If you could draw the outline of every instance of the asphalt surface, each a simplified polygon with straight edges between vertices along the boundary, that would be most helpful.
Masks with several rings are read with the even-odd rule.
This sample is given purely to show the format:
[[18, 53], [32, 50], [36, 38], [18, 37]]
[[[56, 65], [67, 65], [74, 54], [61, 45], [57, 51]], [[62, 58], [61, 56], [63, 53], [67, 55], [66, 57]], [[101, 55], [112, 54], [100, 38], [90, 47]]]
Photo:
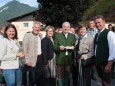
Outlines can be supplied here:
[[[101, 81], [97, 74], [98, 73], [95, 73], [96, 81], [92, 80], [91, 82], [91, 86], [102, 86]], [[115, 76], [111, 78], [111, 86], [115, 86]]]

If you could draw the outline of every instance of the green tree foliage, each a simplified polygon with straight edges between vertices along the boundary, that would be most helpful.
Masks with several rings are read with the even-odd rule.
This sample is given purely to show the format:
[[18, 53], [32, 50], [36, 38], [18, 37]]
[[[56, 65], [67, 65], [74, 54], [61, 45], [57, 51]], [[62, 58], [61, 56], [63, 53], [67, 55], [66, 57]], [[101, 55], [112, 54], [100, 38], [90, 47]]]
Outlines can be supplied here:
[[84, 12], [84, 16], [83, 14], [82, 20], [85, 21], [89, 20], [91, 18], [95, 17], [97, 15], [103, 15], [105, 17], [106, 21], [111, 22], [115, 22], [115, 0], [97, 0], [99, 1], [95, 3], [95, 5], [89, 7], [89, 9], [88, 9]]
[[84, 12], [89, 6], [90, 5], [93, 3], [89, 1], [93, 1], [91, 0], [37, 0], [39, 4], [39, 8], [40, 8], [38, 12], [38, 21], [40, 21], [46, 24], [47, 25], [52, 25], [56, 27], [62, 26], [61, 25], [64, 21], [68, 21], [72, 23], [73, 25], [78, 23], [82, 18]]

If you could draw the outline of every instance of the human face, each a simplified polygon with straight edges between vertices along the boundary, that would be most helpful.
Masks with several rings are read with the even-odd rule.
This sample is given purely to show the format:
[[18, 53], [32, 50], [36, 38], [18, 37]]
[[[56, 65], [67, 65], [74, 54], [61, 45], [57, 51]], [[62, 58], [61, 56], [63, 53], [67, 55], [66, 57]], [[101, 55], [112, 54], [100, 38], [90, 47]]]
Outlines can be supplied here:
[[48, 37], [52, 37], [53, 35], [53, 29], [51, 28], [49, 28], [46, 33]]
[[63, 31], [65, 34], [69, 33], [70, 28], [70, 24], [67, 22], [63, 24], [62, 29], [63, 27]]
[[111, 30], [112, 30], [112, 26], [108, 26], [108, 29]]
[[15, 31], [14, 28], [10, 27], [12, 28], [9, 28], [6, 32], [8, 39], [13, 39], [15, 35]]
[[70, 28], [70, 31], [74, 34], [75, 33], [75, 29], [74, 28]]
[[101, 31], [105, 26], [105, 21], [101, 18], [97, 18], [95, 21], [96, 27], [98, 30], [99, 31]]
[[86, 27], [82, 27], [81, 29], [80, 27], [79, 33], [82, 37], [83, 36], [87, 33]]
[[33, 27], [33, 31], [37, 36], [39, 34], [40, 30], [40, 25], [39, 24], [35, 24]]
[[94, 21], [90, 21], [89, 23], [89, 27], [90, 29], [94, 29], [95, 25]]
[[5, 26], [2, 26], [1, 32], [5, 33], [4, 32], [5, 30]]

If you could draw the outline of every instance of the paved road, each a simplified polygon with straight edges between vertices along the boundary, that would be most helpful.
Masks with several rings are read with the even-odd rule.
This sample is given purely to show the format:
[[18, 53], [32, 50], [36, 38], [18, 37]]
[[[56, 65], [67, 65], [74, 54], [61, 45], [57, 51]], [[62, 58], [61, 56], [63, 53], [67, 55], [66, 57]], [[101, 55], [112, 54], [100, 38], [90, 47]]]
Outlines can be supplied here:
[[[94, 81], [92, 80], [91, 86], [102, 86], [101, 83], [101, 81]], [[115, 79], [112, 79], [112, 85], [110, 86], [115, 86]]]
[[[97, 81], [92, 80], [91, 82], [91, 86], [102, 86], [101, 81], [96, 72], [95, 74], [95, 78], [96, 76]], [[115, 86], [115, 77], [111, 79], [111, 81], [112, 85], [110, 86]]]
[[[102, 86], [101, 81], [96, 72], [95, 74], [95, 78], [96, 76], [97, 81], [91, 80], [91, 86]], [[110, 86], [115, 86], [115, 77], [111, 79], [112, 83], [111, 81], [112, 85]], [[71, 82], [71, 86], [73, 86], [72, 83], [72, 79]]]

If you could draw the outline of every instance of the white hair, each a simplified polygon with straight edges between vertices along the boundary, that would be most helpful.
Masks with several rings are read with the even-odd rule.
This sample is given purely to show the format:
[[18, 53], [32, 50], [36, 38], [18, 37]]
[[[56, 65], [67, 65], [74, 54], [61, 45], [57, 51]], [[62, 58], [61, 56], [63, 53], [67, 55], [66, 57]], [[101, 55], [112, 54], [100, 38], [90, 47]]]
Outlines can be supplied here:
[[66, 24], [67, 24], [71, 27], [70, 23], [66, 21], [66, 23], [65, 21], [62, 25], [62, 27]]

